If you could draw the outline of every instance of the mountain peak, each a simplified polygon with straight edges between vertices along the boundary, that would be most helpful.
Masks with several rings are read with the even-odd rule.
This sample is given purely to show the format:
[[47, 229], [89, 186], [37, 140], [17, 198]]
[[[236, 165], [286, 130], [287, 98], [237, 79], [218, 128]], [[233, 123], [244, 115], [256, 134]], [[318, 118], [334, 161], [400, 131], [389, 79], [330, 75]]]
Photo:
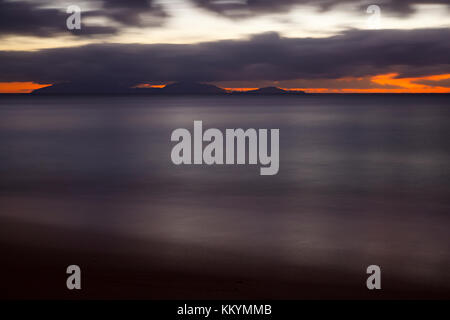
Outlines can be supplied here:
[[291, 91], [272, 86], [268, 87], [265, 87], [254, 90], [248, 91], [247, 93], [255, 94], [268, 95], [274, 95], [293, 94], [303, 94], [306, 92], [300, 91]]
[[177, 82], [170, 84], [166, 85], [165, 87], [161, 89], [163, 94], [222, 94], [226, 93], [226, 91], [216, 86], [208, 84], [193, 82], [181, 81], [183, 82]]

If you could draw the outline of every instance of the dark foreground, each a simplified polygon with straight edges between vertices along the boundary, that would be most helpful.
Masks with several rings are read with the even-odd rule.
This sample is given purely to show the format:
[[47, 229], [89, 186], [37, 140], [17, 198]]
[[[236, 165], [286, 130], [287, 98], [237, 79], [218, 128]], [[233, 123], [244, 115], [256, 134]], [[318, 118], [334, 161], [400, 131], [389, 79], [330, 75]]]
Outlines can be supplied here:
[[[366, 275], [346, 272], [342, 270], [301, 267], [250, 256], [242, 256], [228, 252], [214, 251], [196, 247], [160, 243], [156, 241], [114, 237], [98, 234], [84, 234], [80, 239], [75, 231], [56, 229], [35, 225], [28, 225], [2, 219], [0, 230], [0, 250], [6, 259], [2, 260], [0, 271], [2, 275], [0, 299], [195, 299], [450, 299], [450, 289], [421, 284], [407, 283], [391, 275], [388, 270], [383, 270], [382, 291], [370, 291], [365, 288]], [[76, 263], [82, 268], [82, 290], [69, 291], [66, 287], [66, 266]], [[21, 236], [23, 241], [11, 243], [4, 237], [11, 232]], [[110, 249], [97, 250], [98, 245]]]

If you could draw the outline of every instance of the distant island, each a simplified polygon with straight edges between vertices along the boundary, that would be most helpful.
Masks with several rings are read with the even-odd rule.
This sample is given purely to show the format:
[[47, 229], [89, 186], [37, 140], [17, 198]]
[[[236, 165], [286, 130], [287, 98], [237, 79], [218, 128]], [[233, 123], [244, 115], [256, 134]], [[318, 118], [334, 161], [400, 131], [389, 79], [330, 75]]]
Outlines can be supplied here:
[[35, 90], [30, 93], [36, 95], [69, 94], [132, 94], [155, 95], [240, 95], [238, 96], [247, 95], [304, 95], [305, 91], [295, 91], [287, 90], [275, 87], [268, 87], [245, 91], [241, 91], [227, 90], [213, 85], [194, 82], [175, 82], [162, 87], [131, 87], [116, 85], [107, 85], [97, 84], [93, 85], [88, 83], [64, 83], [56, 84]]

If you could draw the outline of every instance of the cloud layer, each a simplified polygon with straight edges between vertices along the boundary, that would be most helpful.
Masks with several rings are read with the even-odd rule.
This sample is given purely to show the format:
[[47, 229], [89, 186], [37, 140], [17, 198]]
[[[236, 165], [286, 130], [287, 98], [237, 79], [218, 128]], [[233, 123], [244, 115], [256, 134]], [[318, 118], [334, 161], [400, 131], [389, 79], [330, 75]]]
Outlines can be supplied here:
[[256, 35], [247, 40], [235, 40], [176, 45], [162, 44], [95, 44], [78, 47], [49, 49], [31, 52], [0, 52], [0, 81], [32, 81], [40, 83], [51, 83], [69, 81], [84, 82], [132, 84], [151, 81], [175, 81], [184, 80], [210, 82], [217, 81], [259, 81], [263, 80], [276, 81], [296, 79], [333, 79], [345, 77], [360, 77], [397, 72], [402, 76], [414, 77], [435, 74], [450, 73], [450, 41], [450, 29], [425, 29], [417, 30], [348, 31], [340, 35], [327, 38], [284, 38], [274, 33]]
[[370, 5], [378, 5], [382, 8], [383, 12], [403, 16], [413, 13], [415, 10], [414, 6], [418, 4], [440, 4], [449, 6], [448, 0], [376, 0], [372, 1], [356, 0], [323, 0], [319, 1], [315, 0], [231, 0], [224, 1], [216, 0], [191, 0], [201, 7], [231, 17], [245, 17], [250, 15], [254, 15], [289, 11], [293, 6], [302, 5], [314, 6], [323, 11], [327, 11], [335, 8], [340, 5], [352, 5], [359, 7], [363, 10]]
[[[86, 1], [78, 1], [64, 2], [53, 0], [0, 0], [0, 36], [10, 35], [18, 35], [46, 37], [70, 33], [77, 35], [103, 35], [120, 33], [126, 27], [148, 27], [161, 26], [169, 14], [166, 9], [166, 5], [174, 2], [169, 0], [98, 0], [90, 2], [91, 8], [86, 7]], [[264, 14], [280, 12], [287, 12], [297, 5], [306, 5], [318, 8], [321, 11], [335, 10], [339, 5], [346, 4], [352, 5], [364, 13], [369, 1], [363, 0], [278, 0], [274, 1], [270, 0], [184, 0], [211, 12], [215, 12], [228, 17], [235, 18], [250, 17]], [[418, 4], [438, 4], [450, 6], [447, 0], [374, 0], [369, 3], [380, 5], [382, 12], [401, 16], [405, 16], [414, 12], [414, 6]], [[69, 31], [66, 27], [66, 20], [68, 16], [66, 9], [69, 4], [80, 4], [82, 11], [82, 18], [102, 18], [102, 24], [95, 25], [83, 23], [82, 31]]]
[[[112, 23], [109, 25], [92, 25], [84, 24], [81, 30], [69, 31], [66, 26], [66, 19], [70, 16], [66, 12], [67, 6], [59, 9], [53, 7], [54, 3], [49, 0], [26, 1], [22, 0], [15, 1], [5, 0], [0, 0], [0, 36], [9, 35], [19, 35], [47, 37], [69, 32], [75, 35], [79, 35], [114, 34], [120, 31], [119, 26], [134, 26], [139, 27], [146, 26], [159, 25], [162, 18], [167, 16], [162, 7], [158, 5], [152, 0], [102, 0], [98, 2], [100, 6], [98, 9], [87, 10], [82, 9], [81, 17], [100, 18], [107, 19]], [[160, 19], [143, 19], [143, 15], [151, 15]]]

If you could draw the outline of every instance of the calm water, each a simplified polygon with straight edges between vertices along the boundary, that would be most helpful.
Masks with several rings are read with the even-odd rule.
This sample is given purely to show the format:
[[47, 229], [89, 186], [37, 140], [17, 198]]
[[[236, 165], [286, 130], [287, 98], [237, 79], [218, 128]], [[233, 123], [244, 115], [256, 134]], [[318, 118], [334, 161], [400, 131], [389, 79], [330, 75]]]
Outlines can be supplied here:
[[[236, 251], [301, 265], [341, 267], [350, 270], [360, 270], [370, 264], [379, 264], [412, 281], [450, 283], [450, 244], [448, 232], [450, 225], [450, 96], [309, 96], [305, 97], [186, 97], [168, 98], [132, 97], [22, 97], [0, 98], [0, 218], [83, 230], [108, 232], [175, 243]], [[280, 128], [280, 170], [277, 176], [259, 176], [259, 166], [176, 166], [171, 163], [171, 132], [178, 127], [192, 129], [194, 120], [202, 120], [204, 128]]]

